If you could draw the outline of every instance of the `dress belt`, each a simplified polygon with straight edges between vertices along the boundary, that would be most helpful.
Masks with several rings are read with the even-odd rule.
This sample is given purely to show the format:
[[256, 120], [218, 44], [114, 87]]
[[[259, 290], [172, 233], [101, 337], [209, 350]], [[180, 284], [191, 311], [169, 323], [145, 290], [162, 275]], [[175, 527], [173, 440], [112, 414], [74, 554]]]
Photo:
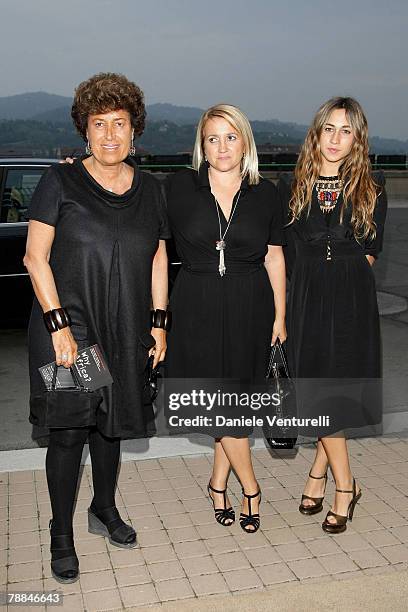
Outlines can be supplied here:
[[[262, 261], [262, 263], [243, 262], [245, 263], [237, 262], [226, 262], [226, 277], [230, 274], [246, 274], [255, 272], [265, 266]], [[215, 274], [219, 276], [219, 272], [218, 267], [219, 263], [218, 260], [214, 262], [196, 263], [182, 263], [182, 269], [193, 274]]]
[[328, 260], [341, 257], [348, 257], [364, 255], [364, 249], [356, 242], [338, 242], [328, 239], [328, 240], [312, 242], [308, 242], [296, 241], [296, 252], [297, 256], [315, 257]]

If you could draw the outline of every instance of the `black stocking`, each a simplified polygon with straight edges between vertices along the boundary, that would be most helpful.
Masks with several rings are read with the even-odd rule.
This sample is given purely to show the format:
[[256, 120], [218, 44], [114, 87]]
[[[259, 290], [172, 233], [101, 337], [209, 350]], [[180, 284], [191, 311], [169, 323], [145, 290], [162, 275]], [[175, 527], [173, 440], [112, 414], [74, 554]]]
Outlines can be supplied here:
[[115, 492], [120, 453], [120, 438], [108, 438], [96, 430], [92, 430], [89, 437], [89, 442], [91, 458], [94, 490], [94, 495], [91, 507], [92, 512], [102, 521], [115, 541], [125, 545], [131, 544], [135, 542], [136, 536], [133, 529], [125, 524], [121, 518], [116, 508], [115, 499]]
[[[103, 511], [115, 506], [115, 490], [120, 453], [120, 438], [107, 438], [95, 429], [82, 428], [72, 429], [51, 429], [46, 461], [46, 470], [53, 517], [52, 530], [52, 535], [67, 535], [72, 534], [72, 518], [79, 471], [83, 448], [88, 436], [91, 457], [94, 491], [94, 497], [92, 503], [92, 509], [106, 522]], [[118, 514], [109, 512], [109, 531], [113, 532], [119, 527], [124, 525]], [[60, 556], [57, 552], [52, 558], [57, 559]]]
[[107, 438], [97, 430], [93, 429], [89, 435], [89, 443], [92, 467], [92, 471], [94, 494], [92, 505], [96, 510], [103, 510], [115, 506], [115, 491], [120, 453], [120, 438]]
[[[72, 534], [72, 518], [80, 464], [84, 444], [88, 435], [88, 428], [77, 428], [73, 429], [51, 429], [46, 459], [46, 471], [53, 518], [52, 535], [67, 535]], [[53, 559], [61, 557], [66, 553], [55, 553]]]

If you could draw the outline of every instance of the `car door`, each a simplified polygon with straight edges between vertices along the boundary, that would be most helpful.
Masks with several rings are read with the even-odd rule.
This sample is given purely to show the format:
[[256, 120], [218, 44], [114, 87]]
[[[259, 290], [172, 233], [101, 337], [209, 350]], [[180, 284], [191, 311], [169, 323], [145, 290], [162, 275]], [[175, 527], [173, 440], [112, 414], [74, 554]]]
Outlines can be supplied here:
[[34, 190], [43, 173], [49, 165], [4, 165], [1, 169], [2, 178], [0, 196], [0, 326], [23, 325], [27, 322], [32, 301], [32, 294], [31, 283], [26, 269], [23, 264], [28, 224], [26, 215]]

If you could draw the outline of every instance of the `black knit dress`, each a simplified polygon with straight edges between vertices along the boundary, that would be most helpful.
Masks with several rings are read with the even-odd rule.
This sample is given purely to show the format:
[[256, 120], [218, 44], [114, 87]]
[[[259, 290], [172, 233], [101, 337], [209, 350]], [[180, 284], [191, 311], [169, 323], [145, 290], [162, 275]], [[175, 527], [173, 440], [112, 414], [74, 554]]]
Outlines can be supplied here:
[[[61, 304], [66, 308], [72, 319], [72, 333], [80, 348], [97, 343], [105, 355], [114, 383], [99, 390], [101, 401], [97, 414], [97, 429], [106, 436], [127, 438], [148, 436], [155, 432], [153, 413], [149, 393], [143, 390], [144, 374], [149, 349], [154, 343], [150, 329], [151, 279], [153, 258], [158, 246], [158, 240], [170, 237], [160, 183], [149, 174], [141, 172], [130, 158], [126, 162], [134, 167], [134, 178], [131, 188], [122, 195], [116, 195], [102, 188], [85, 169], [80, 158], [73, 163], [51, 167], [42, 178], [33, 197], [29, 211], [29, 218], [55, 227], [55, 236], [50, 256], [50, 263]], [[29, 328], [29, 350], [31, 391], [30, 402], [31, 411], [30, 420], [35, 426], [44, 426], [44, 402], [46, 390], [38, 371], [39, 367], [56, 360], [51, 338], [43, 323], [41, 307], [35, 298]]]
[[[235, 195], [234, 202], [240, 197], [226, 237], [227, 247], [225, 252], [226, 274], [221, 277], [218, 270], [219, 254], [215, 247], [219, 232], [217, 212], [214, 198], [210, 190], [207, 167], [203, 165], [199, 172], [188, 170], [177, 173], [168, 183], [167, 201], [170, 226], [182, 265], [170, 297], [170, 305], [173, 312], [173, 326], [168, 338], [167, 376], [177, 378], [207, 378], [262, 379], [265, 374], [275, 314], [273, 291], [263, 262], [269, 245], [282, 245], [284, 240], [281, 202], [275, 186], [263, 178], [258, 185], [249, 185], [245, 178], [242, 182], [239, 194]], [[222, 232], [227, 227], [227, 220], [220, 213]]]

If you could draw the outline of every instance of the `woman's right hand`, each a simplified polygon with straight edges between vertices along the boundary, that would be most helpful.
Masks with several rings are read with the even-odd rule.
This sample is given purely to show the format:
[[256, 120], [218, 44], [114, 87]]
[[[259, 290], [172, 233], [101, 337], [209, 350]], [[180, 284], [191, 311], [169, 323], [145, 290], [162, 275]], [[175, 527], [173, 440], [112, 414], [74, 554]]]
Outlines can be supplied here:
[[273, 327], [273, 330], [271, 343], [273, 346], [278, 338], [282, 344], [287, 340], [287, 333], [286, 329], [285, 318], [280, 317], [275, 319]]
[[62, 164], [67, 164], [65, 163], [73, 164], [75, 160], [76, 159], [71, 157], [67, 157], [63, 160], [60, 160], [59, 163]]
[[66, 368], [70, 368], [75, 362], [77, 358], [77, 344], [69, 327], [66, 327], [62, 329], [52, 333], [51, 336], [55, 352], [56, 362], [57, 366], [63, 365]]

